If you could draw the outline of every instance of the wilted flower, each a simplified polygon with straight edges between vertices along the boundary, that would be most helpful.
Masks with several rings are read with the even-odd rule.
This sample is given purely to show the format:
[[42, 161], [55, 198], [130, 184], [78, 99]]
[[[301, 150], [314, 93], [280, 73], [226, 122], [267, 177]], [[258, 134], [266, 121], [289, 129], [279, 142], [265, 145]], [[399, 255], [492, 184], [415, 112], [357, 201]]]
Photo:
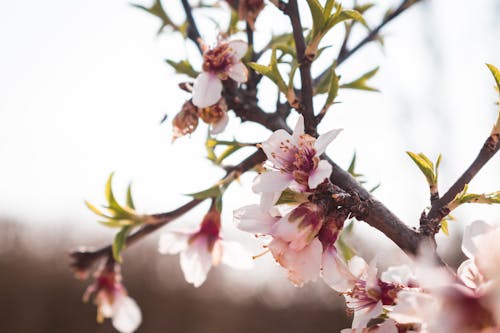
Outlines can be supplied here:
[[217, 46], [212, 49], [208, 49], [204, 46], [205, 50], [203, 56], [204, 61], [202, 66], [203, 72], [197, 77], [193, 87], [193, 104], [200, 108], [205, 108], [216, 103], [220, 99], [222, 91], [222, 81], [226, 80], [230, 78], [239, 83], [246, 82], [248, 77], [248, 70], [241, 60], [246, 53], [248, 48], [247, 43], [241, 40], [234, 40], [229, 42], [225, 41], [220, 41]]
[[278, 130], [274, 132], [268, 140], [262, 143], [262, 148], [268, 159], [271, 164], [268, 171], [261, 174], [256, 178], [253, 186], [253, 190], [258, 193], [279, 193], [288, 187], [297, 192], [303, 192], [315, 188], [326, 179], [330, 176], [332, 169], [331, 165], [325, 160], [321, 160], [320, 156], [324, 153], [327, 146], [339, 134], [340, 130], [332, 130], [316, 138], [304, 133], [304, 119], [300, 115], [292, 136], [284, 130]]
[[95, 283], [88, 287], [83, 298], [86, 303], [93, 294], [94, 303], [98, 307], [97, 314], [97, 320], [100, 324], [106, 318], [112, 318], [112, 324], [120, 333], [130, 333], [136, 331], [142, 320], [141, 312], [136, 302], [127, 295], [127, 291], [121, 282], [121, 276], [118, 265], [112, 261], [108, 261], [105, 265], [98, 270], [95, 275]]
[[196, 130], [198, 123], [198, 110], [196, 106], [190, 100], [185, 102], [183, 106], [181, 111], [175, 116], [172, 122], [173, 128], [173, 140], [174, 140], [185, 135], [190, 134]]
[[203, 121], [211, 126], [210, 133], [214, 135], [222, 132], [225, 128], [228, 122], [227, 109], [227, 105], [225, 100], [222, 96], [217, 103], [212, 105], [205, 108], [199, 108], [198, 112], [200, 117]]
[[264, 0], [238, 0], [240, 1], [232, 0], [226, 0], [234, 9], [238, 11], [239, 19], [242, 20], [246, 20], [253, 31], [255, 29], [254, 25], [258, 15], [262, 11], [265, 6]]
[[182, 271], [187, 282], [193, 284], [196, 288], [203, 284], [212, 265], [217, 266], [220, 262], [237, 269], [246, 269], [251, 268], [253, 263], [251, 257], [243, 248], [239, 243], [222, 240], [220, 235], [221, 221], [220, 214], [214, 206], [210, 211], [206, 214], [199, 229], [195, 231], [187, 231], [183, 230], [169, 231], [161, 236], [159, 244], [159, 252], [165, 254], [175, 254], [180, 253], [180, 262]]

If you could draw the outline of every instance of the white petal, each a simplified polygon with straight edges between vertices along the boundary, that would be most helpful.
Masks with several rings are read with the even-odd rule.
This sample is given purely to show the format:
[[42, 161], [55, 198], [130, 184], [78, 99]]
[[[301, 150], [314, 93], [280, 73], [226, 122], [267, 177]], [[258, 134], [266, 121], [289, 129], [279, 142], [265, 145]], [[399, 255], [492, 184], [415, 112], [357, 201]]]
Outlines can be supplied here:
[[461, 264], [457, 270], [458, 277], [462, 280], [464, 284], [470, 288], [474, 289], [478, 288], [482, 281], [482, 277], [473, 259], [468, 259]]
[[321, 155], [325, 152], [326, 148], [337, 136], [342, 130], [343, 129], [336, 129], [323, 134], [319, 136], [315, 142], [315, 143], [314, 147], [317, 153], [317, 155]]
[[248, 70], [245, 65], [241, 62], [237, 62], [239, 63], [234, 64], [229, 68], [228, 73], [229, 77], [235, 81], [239, 83], [247, 82], [248, 78]]
[[295, 126], [293, 133], [293, 137], [296, 143], [297, 142], [298, 142], [299, 137], [305, 133], [304, 128], [304, 119], [302, 115], [299, 115], [299, 117]]
[[264, 192], [278, 192], [282, 191], [287, 188], [291, 181], [293, 180], [292, 175], [284, 173], [277, 171], [267, 171], [257, 176], [252, 187], [252, 190], [257, 193]]
[[228, 241], [222, 241], [222, 263], [236, 269], [246, 270], [253, 268], [253, 261], [252, 257], [249, 252], [244, 249], [243, 246], [236, 242]]
[[211, 128], [210, 133], [213, 135], [219, 134], [219, 133], [223, 132], [227, 125], [229, 118], [226, 111], [225, 113], [224, 111], [222, 118], [216, 123], [211, 126]]
[[356, 278], [360, 278], [364, 275], [368, 268], [368, 264], [366, 262], [363, 258], [358, 256], [355, 256], [349, 260], [348, 265], [350, 271]]
[[411, 269], [406, 265], [402, 265], [400, 266], [395, 266], [389, 267], [386, 271], [381, 274], [381, 280], [388, 283], [398, 283], [396, 284], [407, 286], [410, 281], [415, 280], [414, 276]]
[[281, 191], [276, 191], [278, 192], [263, 192], [261, 193], [260, 202], [260, 207], [262, 211], [266, 211], [266, 212], [271, 210], [275, 204], [279, 199], [281, 195]]
[[465, 227], [463, 236], [462, 245], [462, 250], [468, 258], [473, 258], [477, 253], [477, 247], [474, 243], [473, 238], [477, 236], [491, 231], [494, 227], [482, 221], [474, 221], [469, 225]]
[[233, 217], [237, 227], [241, 230], [252, 233], [269, 234], [272, 226], [277, 220], [268, 213], [263, 211], [259, 205], [248, 205], [250, 206], [245, 206], [233, 212]]
[[294, 153], [292, 149], [283, 150], [281, 147], [285, 146], [292, 147], [296, 145], [296, 140], [288, 133], [284, 130], [280, 129], [272, 133], [268, 140], [264, 141], [262, 144], [262, 148], [268, 159], [272, 164], [278, 168], [282, 168], [286, 167], [290, 163], [292, 163], [295, 159]]
[[411, 323], [415, 323], [432, 322], [436, 316], [438, 316], [440, 312], [439, 310], [440, 306], [436, 298], [428, 294], [425, 294], [421, 292], [410, 290], [401, 290], [397, 296], [397, 302], [392, 311], [388, 313], [388, 316], [397, 322], [402, 324]]
[[142, 315], [139, 307], [136, 302], [132, 298], [128, 297], [123, 297], [122, 299], [116, 300], [117, 304], [116, 305], [115, 312], [112, 319], [112, 324], [119, 332], [124, 333], [131, 333], [135, 331], [139, 326], [142, 320]]
[[221, 81], [216, 77], [218, 76], [206, 72], [202, 72], [204, 73], [199, 74], [194, 84], [193, 89], [192, 101], [194, 105], [200, 108], [204, 108], [215, 104], [220, 99], [222, 91], [222, 85]]
[[352, 324], [352, 327], [356, 329], [356, 330], [366, 328], [368, 323], [371, 319], [376, 318], [381, 314], [383, 310], [383, 306], [381, 301], [378, 301], [375, 306], [371, 307], [364, 308], [357, 311], [355, 311]]
[[332, 172], [332, 167], [329, 162], [325, 160], [321, 160], [318, 164], [317, 168], [310, 174], [308, 180], [308, 184], [311, 189], [314, 189], [326, 179], [329, 178]]
[[351, 273], [348, 268], [346, 263], [340, 258], [338, 253], [334, 247], [330, 246], [323, 254], [322, 259], [322, 277], [325, 282], [333, 289], [338, 292], [346, 292], [354, 286], [355, 281], [355, 277]]
[[191, 235], [190, 233], [184, 232], [173, 231], [169, 231], [161, 235], [159, 242], [159, 252], [162, 254], [175, 254], [179, 253], [187, 248], [188, 244], [188, 240]]
[[398, 333], [398, 329], [394, 320], [388, 319], [387, 319], [376, 329], [372, 332], [375, 333]]
[[201, 286], [206, 279], [208, 273], [212, 265], [212, 256], [208, 249], [207, 240], [203, 237], [198, 237], [186, 250], [181, 253], [180, 258], [181, 269], [187, 282], [192, 284], [196, 287]]
[[233, 54], [235, 58], [235, 59], [239, 60], [243, 58], [247, 52], [248, 48], [248, 45], [245, 41], [241, 40], [233, 40], [228, 43], [230, 48], [233, 50]]

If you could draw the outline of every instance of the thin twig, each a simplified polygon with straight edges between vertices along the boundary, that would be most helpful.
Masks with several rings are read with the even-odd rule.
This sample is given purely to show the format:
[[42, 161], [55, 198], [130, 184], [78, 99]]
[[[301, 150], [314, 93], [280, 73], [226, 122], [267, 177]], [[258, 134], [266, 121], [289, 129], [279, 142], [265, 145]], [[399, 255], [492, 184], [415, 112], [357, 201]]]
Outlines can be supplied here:
[[[442, 197], [432, 203], [431, 209], [425, 217], [425, 222], [433, 225], [428, 227], [433, 230], [439, 230], [439, 224], [442, 219], [450, 213], [450, 209], [447, 209], [448, 204], [454, 200], [455, 198], [476, 175], [481, 169], [500, 149], [499, 134], [493, 134], [487, 138], [476, 158], [461, 176]], [[423, 226], [426, 227], [424, 222]]]
[[198, 29], [193, 16], [192, 13], [192, 8], [188, 1], [189, 0], [181, 0], [186, 16], [188, 23], [187, 34], [188, 38], [192, 40], [196, 45], [201, 53], [203, 53], [203, 51], [199, 42], [201, 40], [201, 36]]

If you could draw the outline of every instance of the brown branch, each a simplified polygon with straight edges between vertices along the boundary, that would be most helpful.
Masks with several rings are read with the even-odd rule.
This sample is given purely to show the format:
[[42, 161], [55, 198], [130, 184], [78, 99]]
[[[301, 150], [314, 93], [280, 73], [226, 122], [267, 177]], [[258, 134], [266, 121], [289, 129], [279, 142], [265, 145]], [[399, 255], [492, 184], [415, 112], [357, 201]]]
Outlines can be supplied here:
[[364, 214], [358, 213], [356, 217], [358, 220], [362, 220], [383, 233], [404, 251], [413, 254], [417, 254], [421, 238], [419, 233], [409, 227], [385, 206], [375, 198], [364, 188], [346, 171], [341, 168], [327, 156], [324, 155], [325, 159], [332, 165], [332, 173], [330, 179], [332, 183], [338, 186], [353, 196], [358, 197], [364, 204]]
[[289, 0], [285, 12], [289, 17], [291, 22], [297, 53], [297, 60], [299, 63], [299, 67], [301, 79], [301, 87], [300, 108], [298, 111], [304, 116], [305, 132], [315, 137], [317, 136], [317, 121], [314, 115], [313, 102], [313, 83], [311, 73], [311, 67], [312, 59], [306, 56], [306, 46], [301, 23], [297, 0]]
[[455, 198], [475, 176], [488, 161], [497, 153], [500, 148], [500, 135], [495, 133], [489, 136], [486, 140], [478, 155], [472, 163], [461, 176], [442, 197], [437, 200], [433, 201], [430, 211], [422, 219], [421, 224], [422, 232], [432, 237], [436, 231], [439, 231], [439, 227], [440, 221], [450, 213], [450, 209], [447, 208], [448, 204], [452, 202]]
[[[152, 222], [143, 226], [134, 233], [128, 236], [125, 244], [127, 247], [162, 227], [168, 223], [184, 214], [196, 206], [204, 200], [194, 199], [175, 210], [166, 213], [154, 214], [150, 216]], [[90, 251], [82, 249], [78, 249], [70, 253], [72, 260], [70, 266], [77, 274], [85, 272], [98, 260], [103, 258], [112, 256], [112, 245], [108, 245], [96, 250]]]

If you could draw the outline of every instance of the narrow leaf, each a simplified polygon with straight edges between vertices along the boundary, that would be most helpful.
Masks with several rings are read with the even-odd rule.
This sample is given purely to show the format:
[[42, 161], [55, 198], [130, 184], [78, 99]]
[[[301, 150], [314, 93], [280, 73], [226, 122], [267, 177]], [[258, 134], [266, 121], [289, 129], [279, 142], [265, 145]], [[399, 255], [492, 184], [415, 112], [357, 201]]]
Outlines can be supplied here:
[[112, 250], [114, 259], [118, 262], [122, 261], [121, 255], [121, 251], [125, 248], [126, 244], [126, 239], [132, 228], [133, 227], [127, 226], [121, 229], [116, 235], [112, 246]]

